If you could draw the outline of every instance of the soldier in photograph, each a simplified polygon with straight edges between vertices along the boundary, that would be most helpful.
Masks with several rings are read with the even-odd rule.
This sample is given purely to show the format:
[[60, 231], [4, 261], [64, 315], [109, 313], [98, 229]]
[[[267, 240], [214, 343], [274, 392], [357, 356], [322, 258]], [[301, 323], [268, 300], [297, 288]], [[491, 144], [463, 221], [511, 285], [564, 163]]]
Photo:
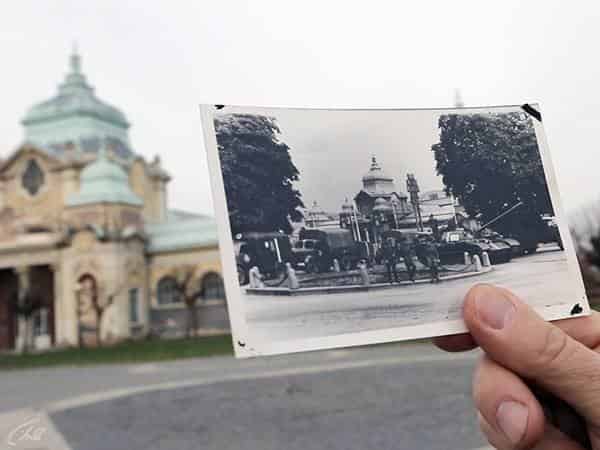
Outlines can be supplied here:
[[441, 233], [440, 233], [438, 220], [435, 218], [433, 214], [432, 213], [429, 217], [428, 222], [428, 226], [430, 227], [434, 237], [436, 241], [439, 241]]
[[414, 247], [410, 241], [406, 236], [402, 236], [397, 244], [398, 246], [398, 254], [403, 260], [405, 265], [409, 280], [413, 282], [415, 281], [416, 271], [417, 269], [414, 260], [416, 253]]
[[434, 241], [433, 236], [422, 238], [422, 243], [423, 251], [427, 267], [429, 268], [431, 277], [431, 283], [440, 283], [439, 271], [439, 267], [440, 261], [439, 253]]
[[397, 264], [397, 252], [395, 242], [392, 237], [389, 237], [384, 240], [382, 250], [383, 255], [383, 259], [387, 269], [387, 273], [388, 281], [390, 284], [394, 282], [399, 282], [399, 279], [396, 266]]

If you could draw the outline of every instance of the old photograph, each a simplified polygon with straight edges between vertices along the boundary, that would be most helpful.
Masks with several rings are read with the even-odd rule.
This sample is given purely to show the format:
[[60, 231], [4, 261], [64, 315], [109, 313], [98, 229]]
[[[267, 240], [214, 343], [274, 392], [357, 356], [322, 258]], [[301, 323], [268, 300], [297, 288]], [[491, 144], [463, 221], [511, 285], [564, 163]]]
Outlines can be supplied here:
[[201, 109], [210, 164], [229, 308], [238, 356], [247, 356], [357, 345], [462, 332], [461, 302], [468, 289], [476, 283], [491, 283], [509, 288], [529, 302], [541, 315], [550, 320], [588, 312], [588, 305], [566, 219], [561, 210], [557, 185], [546, 145], [538, 105], [432, 110], [354, 110], [267, 108], [206, 105]]

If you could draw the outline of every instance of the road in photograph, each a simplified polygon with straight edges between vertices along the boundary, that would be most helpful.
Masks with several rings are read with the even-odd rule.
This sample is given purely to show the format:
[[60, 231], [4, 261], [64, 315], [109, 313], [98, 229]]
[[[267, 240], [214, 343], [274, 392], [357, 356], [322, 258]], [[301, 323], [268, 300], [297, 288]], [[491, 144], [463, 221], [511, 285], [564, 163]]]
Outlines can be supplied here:
[[256, 338], [278, 340], [307, 338], [354, 332], [358, 329], [365, 331], [407, 326], [460, 318], [460, 309], [464, 295], [473, 284], [478, 282], [509, 286], [528, 303], [534, 306], [545, 306], [550, 298], [554, 301], [562, 298], [566, 304], [573, 301], [569, 284], [570, 274], [564, 252], [560, 252], [557, 246], [550, 245], [535, 254], [514, 259], [510, 263], [496, 265], [491, 272], [476, 276], [446, 281], [434, 285], [428, 284], [402, 285], [390, 289], [332, 294], [325, 293], [312, 295], [283, 297], [277, 296], [245, 295], [248, 319]]

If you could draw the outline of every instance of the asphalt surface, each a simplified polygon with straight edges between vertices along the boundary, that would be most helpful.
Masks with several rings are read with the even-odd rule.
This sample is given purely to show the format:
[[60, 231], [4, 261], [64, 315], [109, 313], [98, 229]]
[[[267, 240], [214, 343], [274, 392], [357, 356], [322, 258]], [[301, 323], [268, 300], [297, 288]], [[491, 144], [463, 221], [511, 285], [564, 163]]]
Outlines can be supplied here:
[[248, 449], [252, 450], [287, 449], [361, 449], [457, 449], [466, 450], [483, 448], [486, 444], [477, 429], [470, 393], [471, 375], [477, 353], [447, 355], [429, 344], [391, 345], [239, 361], [229, 358], [211, 358], [160, 364], [109, 366], [90, 368], [70, 368], [4, 373], [0, 376], [0, 397], [13, 403], [0, 417], [10, 427], [5, 428], [7, 433], [20, 423], [10, 410], [26, 408], [45, 414], [45, 426], [61, 437], [50, 444], [39, 443], [36, 447], [50, 450], [159, 449]]
[[[8, 448], [33, 448], [49, 450], [157, 449], [243, 449], [256, 450], [283, 449], [378, 449], [444, 449], [479, 450], [488, 447], [477, 429], [470, 393], [471, 375], [477, 353], [448, 355], [427, 344], [408, 343], [244, 360], [222, 357], [153, 364], [58, 368], [0, 373], [0, 449], [12, 439], [25, 439], [32, 435], [22, 433], [23, 429], [39, 431], [40, 441], [18, 442]], [[411, 286], [369, 294], [369, 299], [332, 295], [323, 300], [314, 296], [288, 302], [266, 298], [253, 311], [255, 321], [269, 335], [278, 338], [336, 333], [349, 329], [356, 331], [357, 324], [365, 329], [418, 323], [459, 316], [461, 299], [474, 279], [452, 281], [436, 286]], [[548, 251], [496, 267], [493, 272], [477, 279], [510, 287], [534, 305], [565, 295], [566, 263], [562, 252]]]
[[544, 306], [550, 300], [567, 303], [573, 301], [572, 288], [573, 279], [569, 271], [565, 253], [558, 250], [557, 246], [548, 246], [545, 250], [536, 254], [514, 259], [511, 263], [495, 265], [492, 271], [478, 276], [430, 284], [405, 285], [377, 291], [312, 295], [288, 297], [249, 295], [244, 296], [247, 320], [254, 339], [265, 342], [317, 337], [418, 325], [460, 318], [462, 301], [469, 288], [476, 282], [492, 283], [511, 289], [533, 306]]

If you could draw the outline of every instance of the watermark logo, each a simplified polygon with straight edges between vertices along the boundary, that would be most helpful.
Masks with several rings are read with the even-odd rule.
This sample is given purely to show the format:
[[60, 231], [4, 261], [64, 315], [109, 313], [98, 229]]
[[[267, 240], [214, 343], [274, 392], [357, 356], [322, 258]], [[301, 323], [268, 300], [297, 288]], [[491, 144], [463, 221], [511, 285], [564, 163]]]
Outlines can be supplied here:
[[41, 442], [48, 431], [47, 427], [43, 426], [43, 419], [39, 416], [34, 416], [27, 419], [21, 424], [15, 428], [8, 434], [6, 442], [9, 447], [12, 448], [31, 448], [30, 446]]

